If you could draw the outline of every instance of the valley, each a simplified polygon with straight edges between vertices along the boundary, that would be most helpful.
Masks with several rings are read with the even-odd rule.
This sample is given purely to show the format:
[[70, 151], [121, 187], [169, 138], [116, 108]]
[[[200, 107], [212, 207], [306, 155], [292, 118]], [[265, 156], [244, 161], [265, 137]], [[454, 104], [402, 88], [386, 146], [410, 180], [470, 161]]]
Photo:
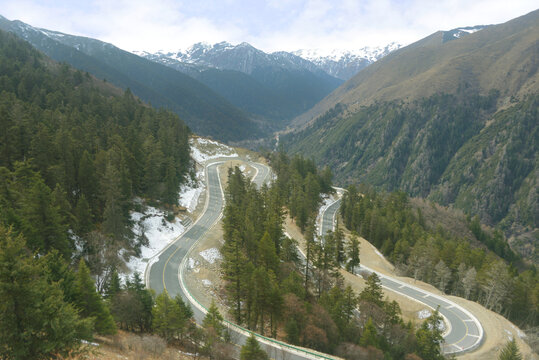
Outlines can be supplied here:
[[[350, 4], [315, 4], [282, 12], [299, 4], [263, 4], [266, 13], [281, 15], [263, 26], [258, 7], [229, 5], [245, 15], [231, 23], [234, 11], [212, 4], [187, 6], [174, 1], [143, 10], [136, 51], [128, 35], [137, 29], [99, 33], [114, 23], [122, 26], [132, 20], [117, 12], [122, 21], [104, 21], [92, 32], [79, 30], [97, 19], [92, 15], [79, 24], [48, 21], [32, 12], [15, 21], [0, 15], [0, 194], [0, 359], [207, 359], [211, 360], [342, 359], [353, 360], [538, 359], [539, 343], [539, 181], [539, 9], [500, 22], [444, 23], [445, 30], [418, 30], [417, 24], [426, 20], [403, 9], [381, 11], [407, 21], [400, 33], [379, 18], [375, 35], [370, 21], [343, 21], [351, 14], [371, 13], [374, 9]], [[218, 7], [223, 15], [211, 27], [208, 18]], [[4, 15], [11, 17], [18, 4], [11, 4]], [[418, 13], [440, 12], [423, 7]], [[299, 29], [318, 24], [308, 32]]]

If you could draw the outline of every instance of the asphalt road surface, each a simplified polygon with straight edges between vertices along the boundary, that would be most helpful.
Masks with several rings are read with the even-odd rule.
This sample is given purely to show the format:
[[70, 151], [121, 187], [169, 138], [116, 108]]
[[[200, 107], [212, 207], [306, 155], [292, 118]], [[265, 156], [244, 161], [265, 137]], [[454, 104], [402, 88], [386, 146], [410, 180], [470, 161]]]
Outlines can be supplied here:
[[[479, 346], [484, 338], [483, 329], [479, 321], [469, 312], [460, 306], [449, 300], [421, 289], [405, 283], [377, 272], [383, 287], [394, 292], [404, 295], [416, 301], [420, 302], [433, 309], [439, 308], [439, 312], [444, 318], [446, 326], [444, 337], [443, 352], [446, 354], [457, 354], [473, 350]], [[322, 215], [320, 227], [321, 235], [334, 228], [336, 213], [340, 205], [340, 199], [328, 206]], [[373, 270], [365, 266], [361, 265], [356, 273], [362, 271], [373, 272]]]
[[[218, 166], [224, 162], [216, 159], [206, 164], [206, 172], [207, 194], [205, 208], [200, 218], [178, 238], [164, 249], [149, 262], [145, 277], [147, 286], [155, 290], [158, 295], [166, 289], [171, 297], [180, 294], [185, 301], [190, 304], [193, 310], [195, 320], [200, 324], [205, 316], [206, 310], [190, 293], [185, 284], [183, 275], [190, 250], [217, 222], [221, 218], [224, 202], [223, 193], [218, 175]], [[294, 360], [313, 359], [333, 359], [332, 357], [316, 353], [309, 350], [293, 346], [271, 339], [256, 335], [261, 345], [272, 359]], [[231, 323], [227, 323], [232, 340], [238, 347], [244, 344], [250, 333], [245, 329]], [[269, 167], [256, 163], [248, 163], [257, 170], [253, 180], [258, 186], [269, 180]]]

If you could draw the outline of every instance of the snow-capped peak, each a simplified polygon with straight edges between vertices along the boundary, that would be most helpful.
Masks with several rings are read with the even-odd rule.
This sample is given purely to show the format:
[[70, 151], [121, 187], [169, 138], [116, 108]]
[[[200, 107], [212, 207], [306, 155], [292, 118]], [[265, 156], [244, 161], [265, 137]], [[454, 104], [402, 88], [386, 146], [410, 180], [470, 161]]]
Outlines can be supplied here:
[[366, 47], [355, 49], [332, 49], [328, 50], [322, 49], [304, 49], [291, 52], [295, 55], [312, 62], [332, 76], [347, 80], [353, 76], [362, 69], [368, 65], [378, 60], [391, 52], [400, 48], [400, 44], [393, 42], [383, 47]]
[[302, 49], [292, 52], [293, 54], [301, 57], [307, 60], [317, 62], [323, 59], [327, 61], [333, 61], [337, 62], [344, 59], [357, 58], [365, 59], [372, 63], [390, 52], [396, 50], [402, 46], [397, 43], [393, 42], [383, 47], [364, 47], [357, 49]]

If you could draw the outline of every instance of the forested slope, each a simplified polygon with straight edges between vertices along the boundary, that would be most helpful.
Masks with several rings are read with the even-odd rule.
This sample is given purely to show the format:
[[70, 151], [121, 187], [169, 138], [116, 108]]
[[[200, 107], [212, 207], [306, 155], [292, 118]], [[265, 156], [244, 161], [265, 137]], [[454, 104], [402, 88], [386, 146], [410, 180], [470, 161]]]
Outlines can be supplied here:
[[256, 137], [262, 135], [258, 125], [251, 121], [248, 115], [195, 79], [168, 67], [145, 59], [98, 40], [36, 28], [18, 21], [10, 21], [0, 16], [0, 29], [13, 32], [56, 61], [65, 62], [76, 68], [112, 83], [124, 89], [129, 88], [135, 95], [157, 107], [163, 107], [172, 111], [182, 117], [194, 131], [202, 135], [209, 135], [223, 141], [236, 140]]
[[482, 222], [492, 226], [501, 226], [508, 237], [517, 237], [512, 243], [523, 254], [536, 263], [538, 254], [533, 248], [539, 233], [538, 138], [538, 83], [537, 60], [539, 56], [537, 22], [539, 10], [503, 24], [491, 26], [462, 38], [444, 42], [442, 33], [436, 33], [405, 48], [397, 50], [359, 73], [318, 105], [326, 110], [306, 126], [281, 138], [283, 145], [292, 152], [312, 157], [321, 165], [330, 165], [339, 183], [346, 184], [364, 182], [385, 190], [403, 190], [412, 196], [419, 196], [459, 208], [471, 215], [479, 215]]

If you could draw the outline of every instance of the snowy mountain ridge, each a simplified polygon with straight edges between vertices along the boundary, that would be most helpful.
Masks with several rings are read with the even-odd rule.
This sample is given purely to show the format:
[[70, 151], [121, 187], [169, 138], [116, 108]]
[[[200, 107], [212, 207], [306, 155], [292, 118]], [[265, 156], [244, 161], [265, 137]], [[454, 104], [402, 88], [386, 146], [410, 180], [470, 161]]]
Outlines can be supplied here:
[[368, 46], [358, 49], [332, 49], [328, 50], [318, 49], [302, 49], [294, 51], [292, 53], [305, 59], [317, 63], [323, 61], [321, 60], [332, 61], [339, 61], [342, 59], [361, 58], [373, 62], [393, 51], [398, 49], [403, 45], [393, 42], [385, 46], [373, 47]]
[[402, 46], [394, 42], [382, 47], [365, 47], [358, 49], [336, 49], [332, 50], [310, 49], [304, 49], [291, 52], [279, 51], [267, 53], [254, 47], [248, 43], [244, 42], [236, 45], [224, 41], [212, 45], [206, 42], [199, 42], [179, 51], [160, 51], [153, 53], [142, 51], [132, 51], [137, 55], [166, 64], [174, 62], [199, 66], [240, 71], [250, 75], [257, 68], [275, 66], [287, 69], [305, 69], [315, 73], [324, 72], [329, 75], [342, 80], [348, 80], [363, 68]]
[[361, 70], [367, 66], [385, 56], [391, 52], [399, 49], [403, 45], [393, 42], [385, 46], [375, 47], [365, 47], [357, 49], [334, 49], [330, 50], [310, 49], [300, 49], [292, 53], [312, 62], [322, 69], [330, 75], [344, 80], [348, 80], [355, 75]]

